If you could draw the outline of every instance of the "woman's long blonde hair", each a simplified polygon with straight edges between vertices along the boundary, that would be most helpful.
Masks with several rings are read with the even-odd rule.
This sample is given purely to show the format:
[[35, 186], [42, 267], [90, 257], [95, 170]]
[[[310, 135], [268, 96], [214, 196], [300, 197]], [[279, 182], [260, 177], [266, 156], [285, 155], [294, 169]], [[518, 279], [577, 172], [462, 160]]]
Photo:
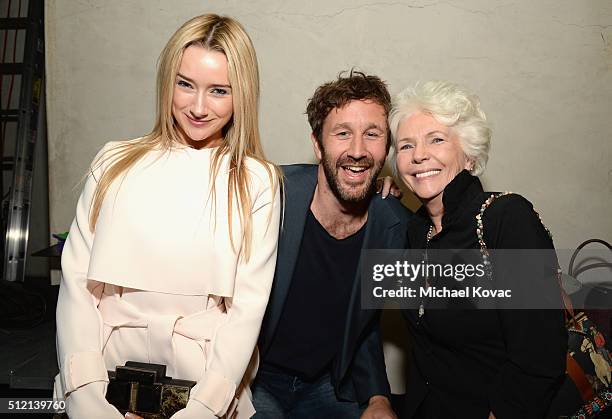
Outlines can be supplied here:
[[[230, 240], [235, 249], [232, 231], [232, 211], [238, 210], [240, 223], [243, 233], [241, 240], [242, 249], [241, 256], [248, 260], [250, 254], [252, 229], [248, 170], [246, 164], [246, 157], [254, 158], [265, 167], [273, 187], [273, 195], [282, 180], [280, 170], [274, 165], [272, 170], [265, 158], [261, 144], [258, 123], [259, 77], [257, 59], [251, 40], [241, 25], [234, 19], [213, 14], [206, 14], [191, 19], [181, 26], [170, 39], [160, 55], [157, 78], [157, 109], [155, 126], [149, 134], [136, 140], [122, 143], [103, 155], [93, 164], [96, 168], [105, 163], [106, 168], [98, 182], [93, 198], [89, 222], [90, 231], [94, 231], [103, 200], [111, 185], [119, 176], [124, 175], [144, 156], [153, 149], [169, 150], [178, 143], [185, 144], [172, 114], [173, 91], [184, 50], [193, 44], [206, 49], [223, 53], [227, 57], [229, 81], [232, 89], [233, 117], [223, 129], [224, 139], [222, 145], [213, 154], [210, 167], [212, 180], [218, 174], [223, 156], [227, 155], [229, 160], [229, 178], [227, 194], [229, 212], [228, 217]], [[214, 202], [216, 194], [213, 180], [211, 184], [211, 192]]]

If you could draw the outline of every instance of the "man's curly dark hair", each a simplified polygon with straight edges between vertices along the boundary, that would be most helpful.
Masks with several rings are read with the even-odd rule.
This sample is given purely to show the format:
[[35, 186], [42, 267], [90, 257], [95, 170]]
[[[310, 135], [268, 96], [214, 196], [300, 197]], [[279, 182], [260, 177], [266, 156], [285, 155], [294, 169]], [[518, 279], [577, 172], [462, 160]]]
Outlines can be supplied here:
[[[328, 114], [334, 109], [343, 107], [353, 100], [370, 100], [380, 105], [384, 108], [387, 117], [391, 109], [391, 98], [386, 86], [385, 82], [378, 77], [354, 70], [350, 70], [348, 76], [344, 76], [345, 72], [341, 72], [336, 80], [326, 83], [318, 87], [313, 96], [309, 100], [306, 111], [311, 128], [314, 135], [319, 144], [321, 144], [322, 127]], [[390, 133], [387, 138], [387, 150], [390, 146]]]

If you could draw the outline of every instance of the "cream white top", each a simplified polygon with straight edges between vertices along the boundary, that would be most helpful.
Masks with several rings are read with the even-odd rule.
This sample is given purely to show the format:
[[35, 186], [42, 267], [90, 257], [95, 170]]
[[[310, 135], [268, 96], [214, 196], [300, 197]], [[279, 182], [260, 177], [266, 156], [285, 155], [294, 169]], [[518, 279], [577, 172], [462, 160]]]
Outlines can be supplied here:
[[[102, 206], [96, 228], [96, 237], [92, 247], [88, 273], [90, 279], [138, 289], [174, 294], [233, 296], [235, 279], [239, 255], [233, 248], [229, 238], [227, 193], [228, 179], [227, 159], [223, 159], [215, 185], [216, 203], [210, 194], [210, 158], [215, 149], [195, 149], [184, 147], [168, 153], [158, 151], [149, 154], [131, 170], [122, 182], [115, 182]], [[251, 161], [248, 165], [252, 179], [250, 190], [252, 198], [252, 212], [269, 213], [269, 207], [273, 200], [266, 170], [258, 163]], [[239, 246], [242, 233], [235, 202], [232, 215], [234, 243]]]
[[[216, 200], [211, 196], [210, 159], [216, 149], [196, 149], [178, 147], [170, 151], [151, 151], [131, 169], [125, 177], [114, 182], [103, 202], [94, 235], [89, 229], [89, 215], [93, 193], [105, 167], [93, 167], [77, 206], [77, 212], [62, 255], [63, 278], [58, 299], [57, 320], [58, 358], [61, 370], [56, 381], [56, 395], [67, 395], [68, 413], [73, 398], [72, 416], [77, 417], [82, 413], [80, 405], [104, 403], [106, 371], [122, 360], [167, 360], [169, 371], [184, 371], [185, 359], [174, 366], [172, 352], [178, 343], [190, 338], [201, 346], [202, 352], [178, 349], [176, 353], [198, 353], [207, 359], [193, 360], [193, 365], [204, 365], [204, 370], [194, 392], [196, 400], [219, 416], [226, 412], [244, 375], [254, 349], [270, 292], [275, 265], [280, 213], [279, 191], [274, 192], [266, 167], [252, 159], [246, 160], [250, 178], [252, 233], [251, 255], [248, 263], [239, 257], [242, 232], [236, 203], [231, 207], [235, 250], [229, 239], [227, 190], [228, 180], [227, 157], [222, 158], [220, 169], [214, 181]], [[210, 298], [225, 297], [225, 314], [210, 321]], [[151, 326], [165, 322], [170, 324], [160, 341], [169, 343], [142, 348], [141, 342], [151, 342], [163, 328]], [[117, 325], [126, 325], [125, 331], [112, 336]], [[118, 143], [108, 143], [100, 153], [110, 150]], [[168, 307], [176, 307], [174, 320], [169, 316]], [[188, 406], [180, 417], [191, 417]], [[162, 322], [155, 318], [156, 311], [163, 314]], [[215, 328], [204, 333], [197, 332], [203, 327]], [[202, 417], [194, 406], [193, 417]], [[89, 418], [93, 407], [87, 406]], [[158, 352], [144, 356], [147, 351]]]

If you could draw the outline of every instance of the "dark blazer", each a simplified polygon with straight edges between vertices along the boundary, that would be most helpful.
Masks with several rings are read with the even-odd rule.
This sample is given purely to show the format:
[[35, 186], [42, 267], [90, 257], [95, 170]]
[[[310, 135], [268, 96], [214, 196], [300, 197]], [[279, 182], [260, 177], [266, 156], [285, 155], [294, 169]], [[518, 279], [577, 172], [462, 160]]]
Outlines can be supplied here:
[[[371, 396], [379, 394], [389, 396], [390, 392], [386, 374], [379, 328], [379, 310], [362, 310], [360, 306], [360, 276], [358, 268], [353, 285], [348, 310], [347, 321], [341, 347], [331, 371], [332, 382], [339, 398], [365, 404]], [[276, 270], [271, 294], [260, 335], [259, 347], [263, 357], [269, 349], [282, 313], [293, 275], [301, 244], [306, 217], [317, 185], [317, 165], [289, 165], [282, 167], [284, 174], [284, 212], [280, 235]], [[363, 245], [363, 249], [403, 248], [405, 244], [406, 230], [411, 213], [396, 199], [391, 196], [384, 200], [377, 194], [370, 203]]]

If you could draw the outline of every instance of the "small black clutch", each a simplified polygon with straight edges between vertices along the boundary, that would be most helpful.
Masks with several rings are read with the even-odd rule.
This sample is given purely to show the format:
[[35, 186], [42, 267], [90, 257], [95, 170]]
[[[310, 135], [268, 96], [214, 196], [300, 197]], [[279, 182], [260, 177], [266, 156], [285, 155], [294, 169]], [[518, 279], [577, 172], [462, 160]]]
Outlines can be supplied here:
[[146, 419], [166, 419], [187, 405], [191, 388], [197, 383], [193, 381], [176, 379], [166, 376], [166, 365], [161, 365], [129, 361], [123, 366], [117, 366], [115, 371], [109, 371], [109, 384], [107, 390], [106, 399], [118, 409], [121, 413], [132, 412]]

